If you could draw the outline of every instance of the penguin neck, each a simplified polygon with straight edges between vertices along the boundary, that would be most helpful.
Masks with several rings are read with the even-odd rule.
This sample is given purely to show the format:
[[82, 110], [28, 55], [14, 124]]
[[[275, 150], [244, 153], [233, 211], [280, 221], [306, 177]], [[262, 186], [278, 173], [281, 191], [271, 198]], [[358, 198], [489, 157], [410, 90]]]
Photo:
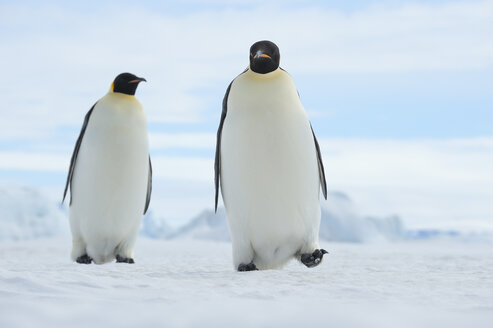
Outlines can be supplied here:
[[116, 92], [117, 93], [109, 91], [101, 100], [108, 101], [114, 104], [118, 104], [118, 106], [122, 106], [126, 107], [128, 106], [133, 107], [137, 106], [138, 107], [142, 107], [138, 99], [134, 96]]
[[134, 95], [130, 95], [118, 92], [114, 92], [114, 91], [110, 89], [107, 94], [107, 96], [113, 97], [115, 98], [131, 100], [136, 100], [136, 98]]
[[277, 78], [281, 73], [282, 71], [280, 67], [279, 67], [275, 70], [271, 72], [263, 74], [252, 71], [250, 67], [249, 68], [247, 72], [253, 78], [261, 80], [268, 80], [273, 78]]

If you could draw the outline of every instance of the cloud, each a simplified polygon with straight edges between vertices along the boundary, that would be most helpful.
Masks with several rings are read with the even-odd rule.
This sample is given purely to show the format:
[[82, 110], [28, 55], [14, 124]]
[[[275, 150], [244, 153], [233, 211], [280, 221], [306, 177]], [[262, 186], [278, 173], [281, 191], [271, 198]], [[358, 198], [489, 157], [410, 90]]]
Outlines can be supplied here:
[[[428, 189], [440, 190], [453, 186], [460, 186], [473, 185], [477, 188], [493, 185], [493, 172], [489, 164], [493, 159], [493, 138], [454, 139], [438, 140], [376, 140], [354, 139], [329, 139], [321, 138], [319, 142], [324, 154], [324, 158], [327, 162], [326, 170], [333, 183], [347, 185], [377, 185], [381, 187], [398, 188], [412, 188], [424, 186]], [[341, 175], [340, 172], [347, 172], [347, 175]]]
[[[493, 198], [493, 171], [490, 166], [493, 161], [493, 138], [450, 139], [440, 140], [399, 140], [334, 139], [320, 138], [328, 186], [332, 190], [341, 190], [349, 194], [361, 210], [365, 213], [378, 216], [383, 216], [395, 213], [401, 215], [409, 227], [419, 227], [431, 225], [441, 222], [484, 221], [493, 221], [493, 211], [490, 203]], [[163, 155], [156, 155], [152, 157], [157, 188], [166, 189], [169, 195], [174, 193], [167, 181], [186, 181], [187, 189], [181, 189], [180, 193], [184, 198], [196, 185], [209, 186], [194, 196], [198, 199], [206, 199], [208, 205], [213, 191], [213, 159], [208, 157], [186, 157]], [[69, 163], [69, 155], [56, 155], [48, 153], [3, 152], [0, 155], [0, 170], [47, 171], [65, 173]], [[192, 147], [197, 138], [213, 139], [212, 135], [191, 134], [163, 135], [156, 134], [154, 140], [166, 140], [162, 143], [158, 142], [156, 147]], [[196, 143], [198, 149], [213, 149], [215, 144], [209, 141]]]
[[169, 148], [194, 149], [214, 149], [216, 141], [216, 134], [208, 133], [149, 133], [149, 140], [151, 149], [165, 149]]
[[[2, 3], [0, 7], [1, 59], [5, 64], [2, 75], [10, 77], [1, 81], [0, 95], [8, 106], [3, 109], [1, 127], [11, 127], [43, 133], [61, 124], [78, 126], [84, 113], [106, 92], [114, 76], [123, 71], [130, 71], [146, 77], [149, 83], [140, 87], [138, 93], [147, 109], [150, 122], [199, 122], [205, 119], [208, 108], [219, 108], [227, 83], [248, 64], [247, 49], [252, 42], [266, 38], [274, 39], [281, 47], [283, 65], [296, 74], [330, 74], [334, 72], [389, 72], [484, 69], [493, 65], [493, 43], [489, 32], [493, 29], [493, 1], [474, 1], [431, 5], [411, 4], [395, 7], [373, 6], [348, 14], [319, 5], [286, 6], [256, 2], [246, 8], [215, 6], [211, 8], [177, 15], [128, 4], [120, 4], [116, 7], [103, 4], [90, 11], [55, 5]], [[11, 131], [1, 128], [0, 140], [13, 137]]]
[[439, 224], [450, 226], [450, 222], [477, 220], [493, 221], [493, 211], [490, 203], [493, 198], [493, 171], [490, 164], [493, 160], [493, 138], [472, 138], [470, 139], [424, 140], [371, 140], [349, 139], [319, 139], [323, 152], [327, 181], [330, 189], [343, 190], [352, 196], [362, 210], [373, 215], [386, 215], [391, 212], [400, 214], [406, 220], [406, 224], [411, 227], [424, 227]]
[[173, 179], [187, 180], [203, 182], [204, 181], [210, 181], [212, 184], [213, 178], [213, 166], [214, 162], [212, 159], [198, 158], [188, 158], [161, 156], [154, 156], [152, 160], [153, 166], [153, 173], [156, 178]]
[[69, 167], [71, 154], [63, 155], [48, 153], [41, 153], [17, 151], [0, 151], [0, 170], [36, 171], [59, 172], [67, 172]]
[[[493, 172], [489, 166], [493, 161], [493, 138], [484, 138], [429, 140], [354, 139], [332, 138], [319, 138], [327, 173], [331, 184], [347, 186], [372, 185], [383, 187], [407, 188], [424, 186], [428, 189], [440, 189], [455, 185], [474, 185], [478, 188], [482, 186], [486, 187], [493, 183]], [[0, 151], [0, 169], [63, 171], [67, 169], [71, 154], [56, 154], [49, 152]], [[209, 179], [213, 165], [213, 159], [206, 157], [184, 157], [158, 154], [152, 157], [156, 167], [162, 167], [162, 176], [168, 178], [174, 177], [204, 180]], [[214, 151], [216, 134], [206, 133], [150, 133], [151, 150], [157, 150], [175, 148], [197, 150], [205, 149]]]
[[[286, 5], [282, 2], [248, 2], [248, 6], [222, 6], [219, 0], [216, 6], [177, 14], [136, 4], [118, 2], [118, 6], [100, 3], [89, 10], [79, 10], [64, 3], [37, 4], [0, 3], [0, 58], [3, 62], [0, 94], [2, 98], [0, 132], [0, 170], [66, 172], [72, 148], [86, 112], [108, 89], [114, 76], [125, 70], [146, 77], [149, 82], [140, 86], [137, 95], [147, 110], [149, 122], [174, 125], [200, 123], [200, 132], [172, 134], [150, 133], [151, 150], [160, 150], [153, 158], [157, 179], [186, 179], [203, 183], [212, 182], [212, 159], [200, 156], [202, 150], [215, 148], [215, 134], [223, 95], [228, 84], [248, 63], [247, 51], [252, 42], [267, 38], [276, 41], [281, 48], [282, 64], [294, 75], [302, 77], [317, 75], [316, 84], [322, 84], [325, 78], [341, 73], [346, 75], [370, 73], [377, 78], [385, 74], [403, 74], [407, 72], [426, 72], [431, 75], [452, 72], [477, 71], [481, 72], [493, 69], [493, 1], [442, 2], [435, 4], [372, 5], [349, 13], [320, 4]], [[491, 139], [434, 140], [400, 140], [323, 139], [319, 134], [327, 169], [329, 186], [347, 191], [365, 212], [386, 216], [391, 210], [419, 223], [442, 217], [491, 218], [492, 174], [488, 165], [492, 162]], [[171, 149], [197, 151], [191, 157], [173, 156], [167, 153]], [[203, 122], [209, 122], [214, 112], [214, 128], [205, 127]], [[26, 147], [20, 144], [19, 140], [33, 143]], [[311, 108], [324, 108], [319, 103]]]

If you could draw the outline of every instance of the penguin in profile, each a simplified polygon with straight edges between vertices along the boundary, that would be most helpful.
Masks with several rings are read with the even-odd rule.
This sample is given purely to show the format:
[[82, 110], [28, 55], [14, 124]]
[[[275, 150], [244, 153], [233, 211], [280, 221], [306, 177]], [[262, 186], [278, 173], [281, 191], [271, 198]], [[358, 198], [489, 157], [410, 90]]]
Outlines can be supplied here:
[[146, 116], [144, 109], [134, 95], [139, 83], [146, 80], [129, 73], [122, 73], [116, 77], [107, 94], [95, 103], [86, 115], [71, 160], [62, 202], [64, 201], [70, 185], [70, 224], [73, 241], [71, 258], [78, 263], [87, 264], [91, 263], [104, 264], [116, 258], [117, 262], [134, 263], [133, 251], [142, 218], [149, 206], [152, 187], [152, 169], [149, 151]]
[[217, 212], [219, 186], [222, 193], [232, 240], [234, 268], [240, 271], [279, 268], [295, 257], [308, 267], [317, 266], [327, 252], [319, 248], [318, 239], [321, 212], [319, 200], [320, 187], [326, 199], [327, 191], [323, 164], [318, 143], [291, 76], [279, 66], [280, 58], [279, 48], [271, 41], [258, 41], [250, 47], [250, 66], [231, 82], [224, 97], [222, 113], [217, 135], [215, 159], [215, 208]]

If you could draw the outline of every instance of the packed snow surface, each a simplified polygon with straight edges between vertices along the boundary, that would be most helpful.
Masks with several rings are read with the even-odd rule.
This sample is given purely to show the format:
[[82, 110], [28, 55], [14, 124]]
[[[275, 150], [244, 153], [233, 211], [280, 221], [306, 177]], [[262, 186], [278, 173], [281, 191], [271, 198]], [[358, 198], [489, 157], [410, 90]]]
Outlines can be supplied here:
[[239, 273], [232, 268], [230, 243], [181, 239], [167, 240], [154, 240], [141, 237], [137, 242], [135, 264], [80, 265], [69, 261], [70, 238], [54, 238], [0, 243], [0, 327], [275, 327], [491, 327], [493, 315], [493, 245], [484, 243], [470, 243], [447, 241], [421, 241], [367, 244], [322, 242], [321, 246], [330, 252], [318, 268], [308, 269], [294, 260], [281, 270], [275, 270]]
[[61, 207], [38, 190], [31, 188], [0, 190], [0, 327], [229, 327], [481, 327], [490, 327], [493, 317], [493, 244], [489, 231], [465, 235], [455, 231], [432, 230], [408, 231], [397, 216], [378, 218], [361, 215], [347, 196], [341, 193], [331, 192], [327, 201], [323, 201], [320, 234], [321, 246], [330, 252], [319, 267], [310, 270], [294, 260], [281, 270], [241, 273], [232, 268], [230, 239], [224, 211], [205, 210], [184, 226], [172, 228], [158, 213], [145, 216], [136, 248], [136, 264], [79, 265], [69, 260], [71, 244], [66, 207]]

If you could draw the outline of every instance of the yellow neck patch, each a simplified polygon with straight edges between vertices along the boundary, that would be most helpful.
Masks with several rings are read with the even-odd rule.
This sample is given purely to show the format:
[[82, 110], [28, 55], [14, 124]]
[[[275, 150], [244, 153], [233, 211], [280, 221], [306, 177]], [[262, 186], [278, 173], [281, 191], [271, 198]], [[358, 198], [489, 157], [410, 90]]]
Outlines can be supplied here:
[[110, 87], [110, 91], [113, 92], [114, 92], [114, 83], [113, 81]]

